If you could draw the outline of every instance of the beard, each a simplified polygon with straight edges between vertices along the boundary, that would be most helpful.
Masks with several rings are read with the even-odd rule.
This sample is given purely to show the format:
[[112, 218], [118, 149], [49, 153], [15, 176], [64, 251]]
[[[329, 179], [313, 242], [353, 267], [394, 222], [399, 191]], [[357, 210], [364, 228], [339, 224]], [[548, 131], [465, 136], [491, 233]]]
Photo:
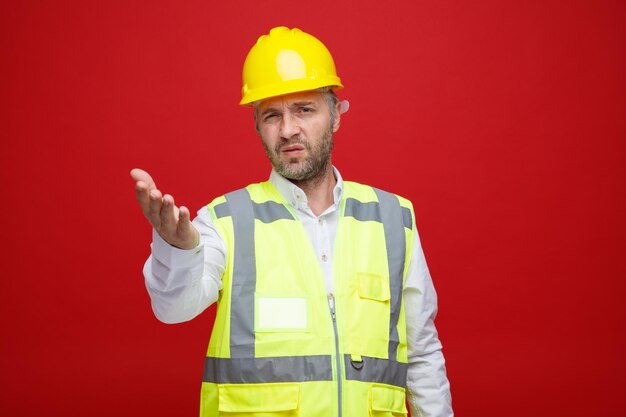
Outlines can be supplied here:
[[[297, 138], [277, 144], [274, 149], [270, 149], [263, 140], [263, 145], [267, 155], [274, 169], [282, 176], [294, 182], [310, 182], [322, 177], [328, 168], [331, 162], [331, 154], [333, 147], [333, 134], [331, 129], [328, 129], [317, 145], [313, 146], [307, 141], [301, 140]], [[281, 147], [298, 144], [303, 146], [307, 152], [306, 158], [291, 158], [286, 160], [280, 159]]]

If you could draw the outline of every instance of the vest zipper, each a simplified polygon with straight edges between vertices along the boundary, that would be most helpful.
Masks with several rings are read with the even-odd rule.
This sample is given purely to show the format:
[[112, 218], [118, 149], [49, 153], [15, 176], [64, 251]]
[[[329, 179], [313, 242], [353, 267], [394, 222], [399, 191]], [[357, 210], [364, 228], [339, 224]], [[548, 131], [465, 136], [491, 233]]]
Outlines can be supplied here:
[[337, 379], [338, 387], [338, 417], [342, 417], [342, 380], [341, 361], [339, 347], [339, 341], [337, 324], [336, 319], [335, 306], [334, 297], [331, 292], [328, 296], [330, 311], [332, 319], [335, 338], [336, 358]]

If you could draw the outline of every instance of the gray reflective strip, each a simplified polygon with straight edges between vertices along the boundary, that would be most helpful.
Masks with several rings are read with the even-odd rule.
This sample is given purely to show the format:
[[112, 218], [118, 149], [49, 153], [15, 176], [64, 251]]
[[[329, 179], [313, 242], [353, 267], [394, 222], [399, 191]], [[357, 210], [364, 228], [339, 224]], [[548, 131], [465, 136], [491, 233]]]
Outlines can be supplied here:
[[227, 202], [226, 202], [218, 204], [214, 208], [214, 209], [217, 219], [230, 216], [230, 210]]
[[284, 219], [295, 220], [287, 208], [282, 204], [271, 201], [268, 201], [263, 203], [253, 203], [254, 211], [255, 218], [265, 223], [270, 223], [277, 220]]
[[407, 229], [412, 229], [412, 219], [411, 212], [408, 208], [404, 207], [402, 207], [402, 212], [404, 227], [409, 228]]
[[391, 360], [396, 358], [399, 341], [397, 326], [399, 319], [402, 300], [402, 293], [404, 269], [406, 253], [406, 247], [404, 226], [402, 213], [398, 198], [393, 194], [374, 188], [380, 204], [380, 213], [382, 222], [384, 226], [385, 239], [388, 261], [390, 288], [390, 327], [388, 356]]
[[289, 382], [324, 381], [332, 381], [332, 357], [328, 355], [317, 355], [313, 356], [278, 357], [256, 358], [224, 358], [206, 357], [203, 381], [221, 384]]
[[[380, 215], [378, 202], [368, 202], [364, 203], [349, 197], [346, 201], [344, 215], [352, 217], [360, 221], [375, 221], [380, 222], [382, 221]], [[412, 218], [411, 211], [405, 207], [401, 207], [402, 213], [401, 212], [404, 227], [412, 230]]]
[[402, 293], [406, 246], [404, 227], [412, 228], [412, 220], [410, 210], [400, 206], [398, 198], [393, 194], [374, 188], [376, 194], [379, 201], [364, 203], [352, 198], [347, 198], [343, 216], [349, 216], [361, 221], [377, 221], [383, 223], [387, 250], [391, 297], [390, 306], [390, 328], [388, 353], [390, 358], [395, 358], [397, 354], [397, 349], [399, 342], [399, 337], [397, 329], [402, 299]]
[[281, 219], [295, 219], [284, 205], [270, 201], [262, 203], [254, 203], [246, 189], [241, 189], [225, 195], [226, 202], [215, 206], [215, 213], [218, 218], [232, 216], [234, 236], [233, 272], [231, 285], [230, 346], [231, 358], [251, 358], [255, 357], [254, 306], [254, 295], [256, 288], [256, 270], [254, 232], [254, 224], [255, 218], [265, 223], [269, 223]]
[[[277, 220], [286, 219], [294, 220], [294, 218], [287, 208], [283, 205], [279, 203], [268, 201], [269, 202], [259, 203], [252, 202], [253, 206], [253, 210], [255, 218], [265, 223], [270, 223]], [[231, 212], [228, 203], [224, 202], [219, 204], [214, 207], [215, 212], [217, 219], [230, 216]]]
[[230, 325], [230, 350], [231, 358], [249, 358], [255, 356], [254, 309], [254, 295], [256, 287], [256, 270], [254, 236], [254, 215], [252, 202], [247, 189], [241, 189], [225, 195], [232, 217], [234, 233], [234, 253], [232, 282]]
[[353, 217], [357, 220], [362, 221], [374, 221], [381, 222], [381, 219], [379, 209], [379, 203], [375, 202], [368, 202], [364, 203], [352, 198], [347, 198], [345, 205], [344, 216], [348, 216]]
[[367, 357], [362, 356], [363, 362], [361, 369], [356, 369], [351, 363], [350, 355], [344, 355], [344, 361], [347, 380], [355, 380], [364, 382], [381, 383], [405, 388], [407, 379], [408, 364], [386, 359]]

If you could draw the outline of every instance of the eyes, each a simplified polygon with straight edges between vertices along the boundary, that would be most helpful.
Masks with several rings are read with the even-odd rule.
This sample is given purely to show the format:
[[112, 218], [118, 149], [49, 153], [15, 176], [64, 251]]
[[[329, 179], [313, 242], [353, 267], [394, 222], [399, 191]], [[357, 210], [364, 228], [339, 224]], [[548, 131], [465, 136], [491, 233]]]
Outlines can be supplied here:
[[[282, 117], [282, 112], [271, 110], [263, 114], [262, 121], [265, 123], [269, 123], [274, 122], [278, 120]], [[315, 113], [315, 108], [311, 106], [298, 106], [293, 113], [297, 116], [307, 116]]]

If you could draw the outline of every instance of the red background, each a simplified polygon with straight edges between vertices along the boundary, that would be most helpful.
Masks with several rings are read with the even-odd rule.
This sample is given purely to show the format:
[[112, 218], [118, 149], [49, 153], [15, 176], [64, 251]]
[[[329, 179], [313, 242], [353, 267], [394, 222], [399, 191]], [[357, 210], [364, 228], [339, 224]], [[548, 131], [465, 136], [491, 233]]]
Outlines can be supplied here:
[[298, 26], [322, 39], [332, 51], [351, 107], [336, 138], [335, 163], [345, 177], [402, 194], [414, 202], [423, 244], [440, 299], [438, 323], [452, 387], [454, 408], [458, 416], [622, 416], [621, 395], [625, 385], [626, 175], [626, 7], [621, 1], [430, 1], [344, 2], [319, 0], [314, 2], [106, 1], [4, 1], [0, 7], [1, 212], [3, 236], [1, 294], [0, 415], [101, 416], [121, 415], [196, 416], [204, 355], [215, 307], [194, 321], [176, 326], [162, 325], [152, 316], [140, 269], [149, 252], [150, 230], [136, 205], [129, 170], [136, 166], [150, 170], [161, 188], [195, 211], [219, 194], [267, 177], [270, 168], [254, 130], [250, 111], [239, 107], [240, 71], [246, 52], [259, 35], [276, 25]]

